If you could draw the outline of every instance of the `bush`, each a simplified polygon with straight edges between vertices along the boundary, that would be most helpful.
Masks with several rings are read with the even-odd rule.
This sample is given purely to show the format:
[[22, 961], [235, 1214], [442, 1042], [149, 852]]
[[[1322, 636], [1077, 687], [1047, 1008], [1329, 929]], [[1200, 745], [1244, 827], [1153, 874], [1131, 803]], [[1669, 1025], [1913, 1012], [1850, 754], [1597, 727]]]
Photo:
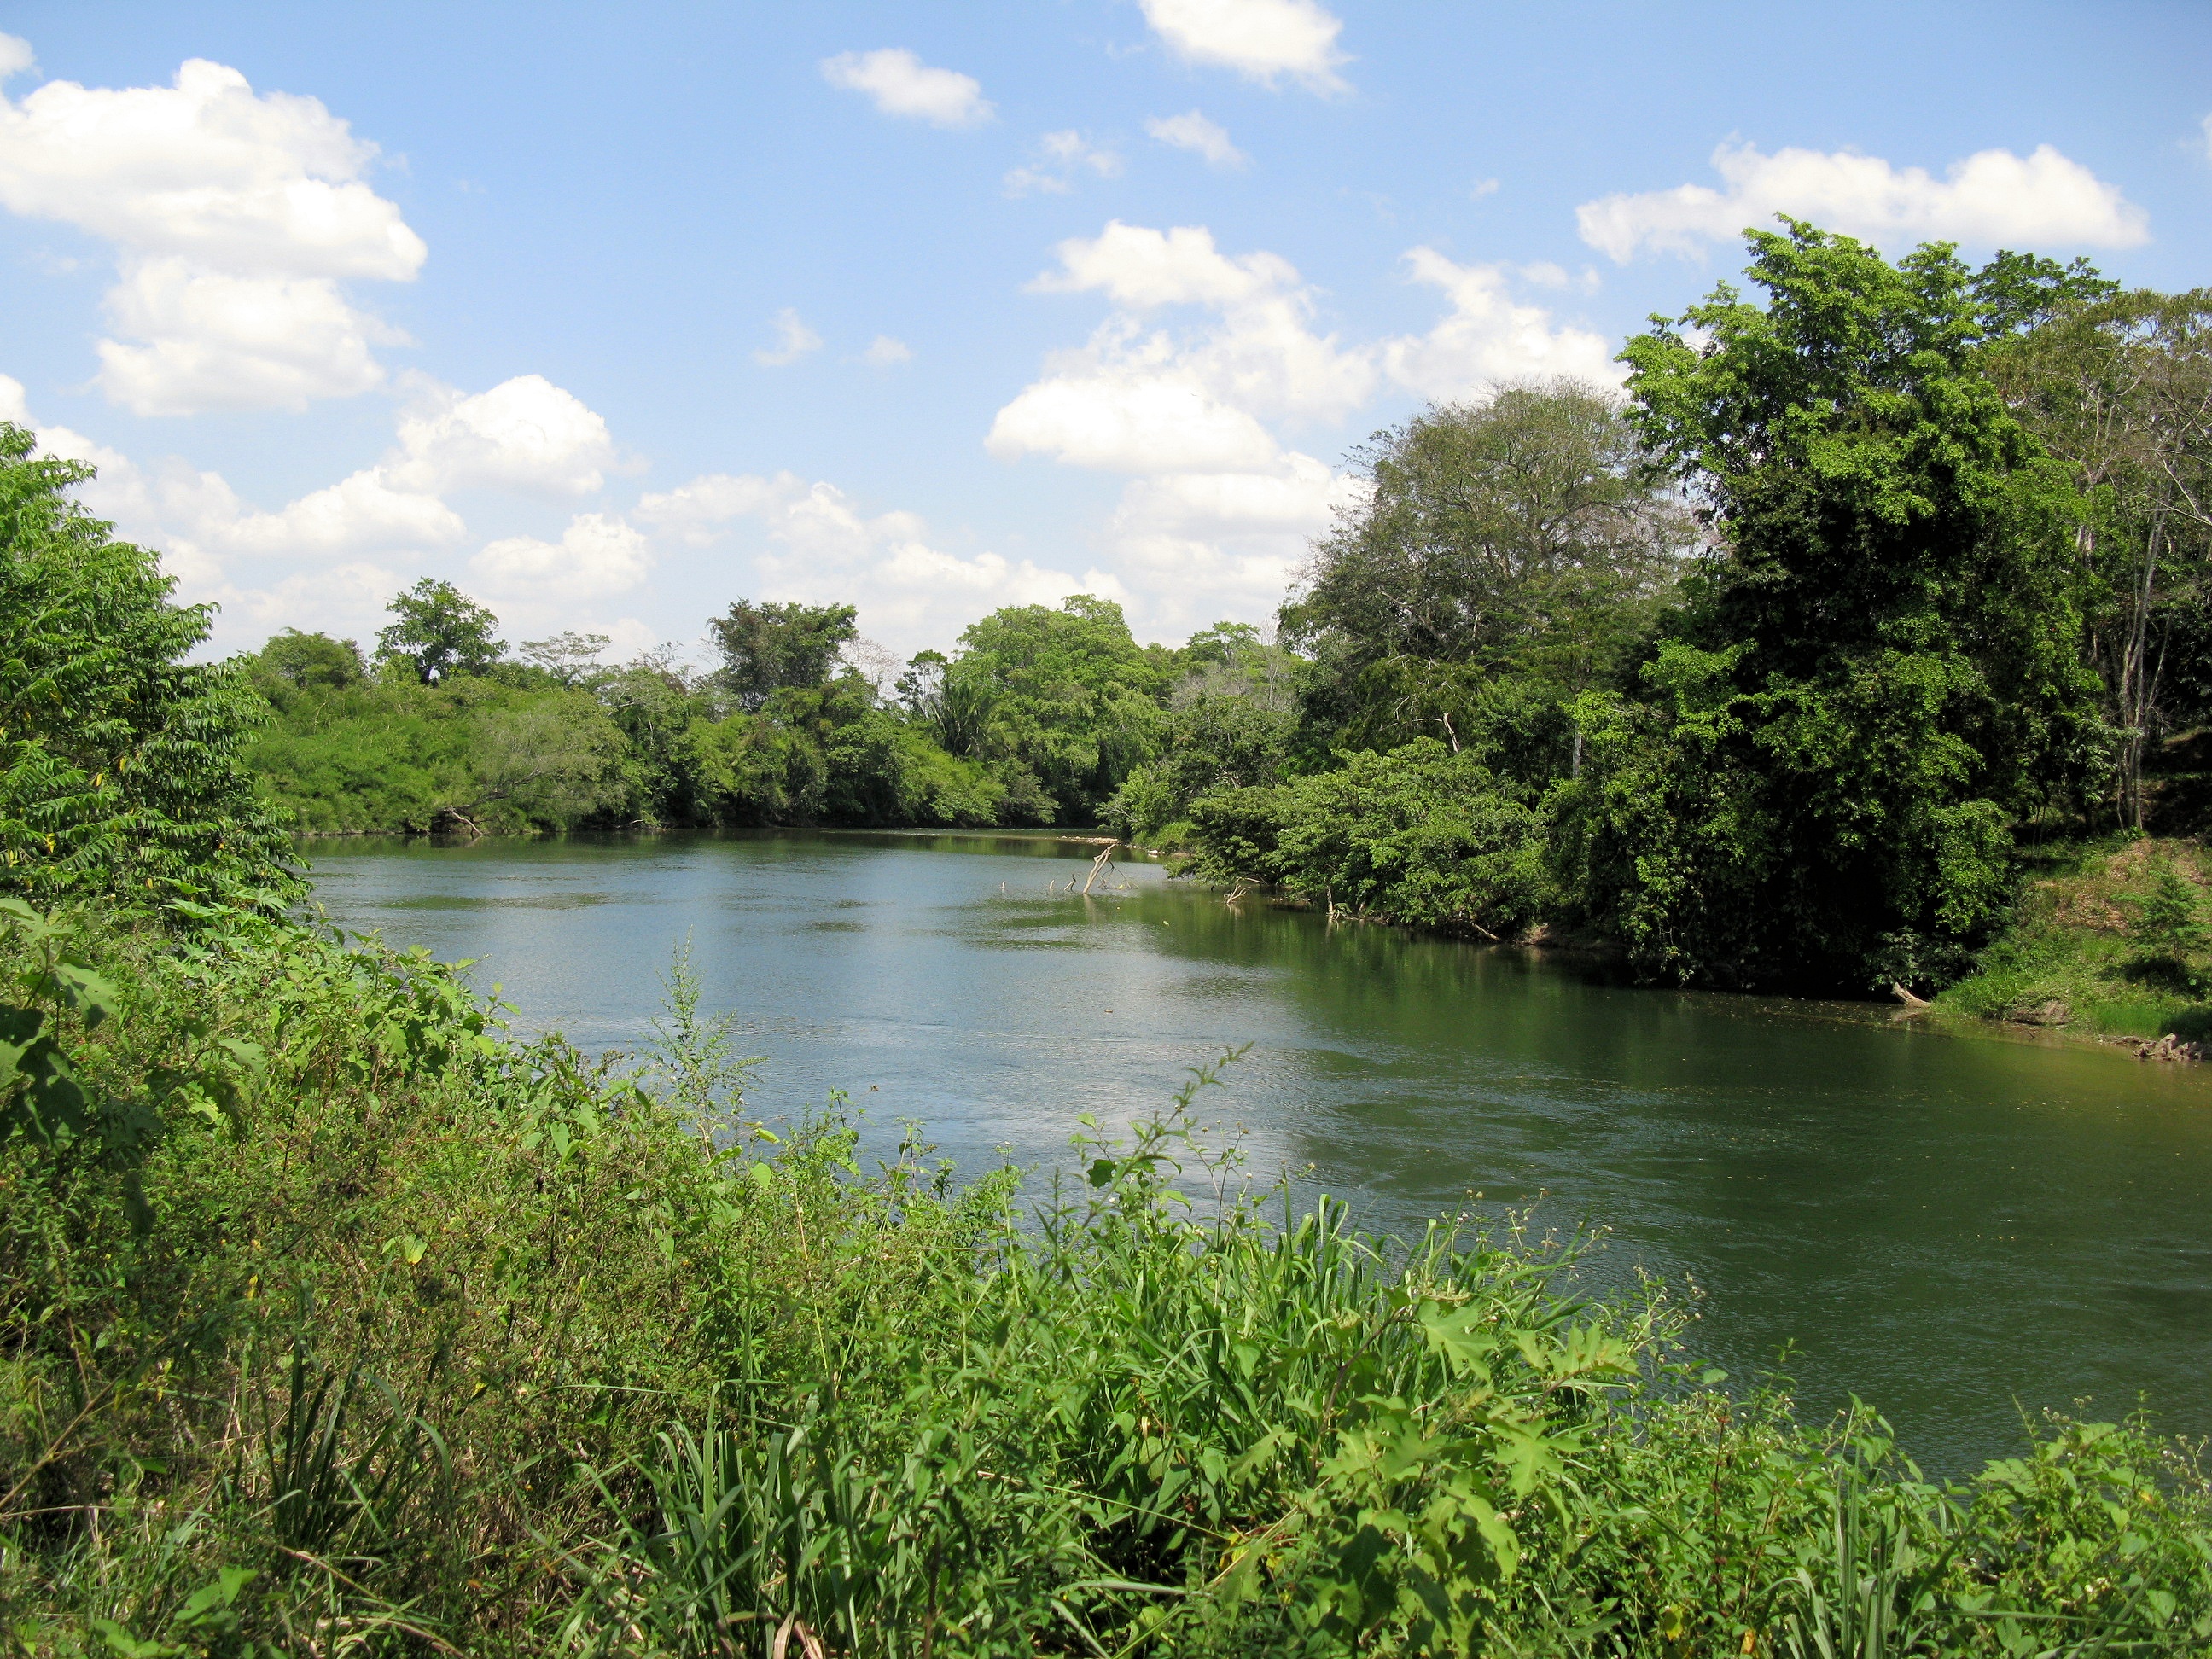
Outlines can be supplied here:
[[1496, 938], [1520, 935], [1540, 922], [1551, 896], [1545, 849], [1547, 821], [1469, 752], [1456, 754], [1425, 738], [1386, 754], [1346, 754], [1341, 769], [1299, 779], [1271, 790], [1247, 789], [1199, 799], [1191, 807], [1199, 872], [1217, 879], [1265, 881], [1300, 899], [1365, 917]]

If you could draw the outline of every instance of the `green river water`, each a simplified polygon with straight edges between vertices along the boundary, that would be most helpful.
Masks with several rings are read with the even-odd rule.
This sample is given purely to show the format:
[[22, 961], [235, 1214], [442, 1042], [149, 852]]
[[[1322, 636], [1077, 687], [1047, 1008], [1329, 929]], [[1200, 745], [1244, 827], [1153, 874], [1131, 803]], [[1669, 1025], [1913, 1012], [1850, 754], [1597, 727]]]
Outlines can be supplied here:
[[2022, 1443], [2021, 1417], [2050, 1407], [2117, 1416], [2145, 1399], [2164, 1427], [2212, 1432], [2212, 1067], [2138, 1063], [2112, 1049], [1937, 1030], [1881, 1009], [1632, 988], [1576, 963], [1346, 925], [1170, 881], [1151, 864], [1118, 864], [1084, 897], [1091, 848], [1040, 837], [767, 832], [608, 841], [316, 844], [316, 898], [337, 924], [479, 964], [526, 1030], [558, 1030], [590, 1049], [638, 1043], [658, 1010], [672, 947], [688, 934], [711, 1010], [729, 1012], [756, 1069], [748, 1109], [774, 1121], [846, 1091], [886, 1146], [909, 1117], [963, 1168], [1064, 1164], [1079, 1112], [1113, 1126], [1162, 1104], [1191, 1066], [1251, 1044], [1204, 1113], [1242, 1130], [1252, 1168], [1345, 1197], [1368, 1227], [1405, 1232], [1438, 1213], [1535, 1206], [1537, 1228], [1606, 1230], [1585, 1275], [1601, 1288], [1646, 1269], [1697, 1295], [1692, 1347], [1746, 1383], [1791, 1349], [1784, 1368], [1807, 1409], [1825, 1413], [1854, 1394], [1882, 1409], [1929, 1467], [1960, 1471]]

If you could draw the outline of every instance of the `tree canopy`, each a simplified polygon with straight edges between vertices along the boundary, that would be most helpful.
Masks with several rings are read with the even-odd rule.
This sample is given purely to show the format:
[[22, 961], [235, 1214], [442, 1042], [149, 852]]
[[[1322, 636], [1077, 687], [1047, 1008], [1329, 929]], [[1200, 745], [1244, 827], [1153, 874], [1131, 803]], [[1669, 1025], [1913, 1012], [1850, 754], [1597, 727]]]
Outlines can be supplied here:
[[1340, 742], [1399, 741], [1424, 732], [1460, 744], [1480, 687], [1502, 676], [1534, 678], [1569, 695], [1608, 675], [1647, 627], [1691, 542], [1692, 528], [1664, 473], [1650, 461], [1617, 394], [1572, 380], [1507, 386], [1477, 401], [1437, 406], [1372, 439], [1357, 455], [1372, 489], [1318, 544], [1299, 587], [1279, 613], [1284, 641], [1313, 653], [1306, 698], [1313, 720]]
[[779, 690], [819, 688], [830, 680], [843, 647], [858, 639], [855, 605], [811, 606], [796, 603], [739, 601], [733, 602], [723, 616], [711, 619], [708, 627], [723, 659], [721, 680], [744, 709], [757, 710]]
[[[1644, 671], [1649, 749], [1613, 739], [1606, 775], [1595, 784], [1591, 902], [1628, 917], [1631, 944], [1655, 969], [1751, 981], [1792, 976], [1909, 981], [1954, 970], [1998, 919], [2009, 895], [2013, 822], [2080, 781], [2100, 753], [2094, 684], [2080, 658], [2081, 583], [2070, 552], [2075, 492], [1978, 368], [1974, 350], [1992, 331], [1973, 274], [1946, 246], [1923, 247], [1894, 265], [1860, 242], [1793, 223], [1785, 234], [1752, 232], [1750, 276], [1768, 302], [1752, 304], [1729, 286], [1627, 345], [1637, 428], [1705, 502], [1717, 545], [1691, 582], [1670, 641]], [[2021, 272], [2006, 266], [2015, 313]]]
[[387, 608], [396, 620], [378, 634], [379, 660], [404, 665], [422, 683], [439, 682], [453, 675], [483, 675], [501, 659], [505, 647], [496, 637], [498, 619], [489, 609], [467, 597], [451, 583], [426, 577], [393, 598]]

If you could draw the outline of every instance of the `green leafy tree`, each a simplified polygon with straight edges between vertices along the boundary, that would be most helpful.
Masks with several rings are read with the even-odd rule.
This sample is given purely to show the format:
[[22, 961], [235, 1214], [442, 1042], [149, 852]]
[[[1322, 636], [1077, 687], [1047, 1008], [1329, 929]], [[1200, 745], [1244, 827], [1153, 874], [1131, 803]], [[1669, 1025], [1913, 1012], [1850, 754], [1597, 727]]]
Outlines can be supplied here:
[[1136, 645], [1119, 605], [1092, 595], [1070, 595], [1058, 610], [1038, 605], [1002, 608], [970, 626], [961, 636], [962, 653], [943, 671], [943, 696], [989, 708], [971, 752], [1002, 769], [1012, 799], [1021, 799], [1024, 776], [1042, 791], [1051, 815], [1067, 821], [1089, 822], [1127, 776], [1155, 752], [1162, 716], [1157, 696], [1172, 674], [1171, 662]]
[[520, 652], [524, 663], [542, 671], [560, 684], [573, 687], [605, 671], [600, 659], [611, 643], [610, 636], [602, 633], [565, 630], [547, 639], [525, 642]]
[[2087, 505], [2072, 529], [2075, 552], [2087, 580], [2088, 656], [2103, 689], [2105, 717], [2118, 736], [2110, 802], [2121, 825], [2143, 828], [2148, 806], [2144, 764], [2160, 737], [2212, 711], [2212, 289], [2176, 295], [2130, 292], [2045, 263], [2016, 273], [2008, 289], [2040, 284], [2055, 295], [2047, 304], [2019, 307], [2033, 327], [1994, 337], [1983, 364], [2018, 416], [2069, 470]]
[[406, 666], [422, 683], [439, 682], [454, 675], [483, 675], [501, 659], [505, 646], [495, 637], [499, 622], [493, 613], [449, 583], [425, 576], [410, 589], [395, 596], [386, 608], [396, 620], [378, 634], [378, 658], [382, 662]]
[[1750, 232], [1751, 278], [1769, 297], [1759, 307], [1729, 288], [1628, 344], [1634, 417], [1646, 441], [1708, 504], [1717, 548], [1691, 583], [1676, 653], [1646, 669], [1647, 712], [1613, 735], [1607, 774], [1568, 803], [1595, 816], [1572, 836], [1593, 903], [1626, 933], [1645, 972], [1745, 982], [1802, 978], [1859, 984], [1942, 981], [2001, 917], [2012, 890], [2012, 822], [2048, 800], [2074, 797], [2097, 755], [2096, 683], [2083, 665], [2080, 581], [2071, 545], [2078, 500], [2062, 466], [2048, 459], [1977, 365], [1977, 353], [2003, 319], [1984, 309], [1972, 274], [1945, 245], [1924, 246], [1895, 265], [1855, 240], [1792, 222], [1786, 234]]
[[1387, 746], [1420, 733], [1460, 746], [1474, 697], [1501, 676], [1534, 678], [1568, 696], [1614, 673], [1668, 587], [1692, 527], [1613, 392], [1565, 380], [1504, 387], [1480, 402], [1434, 407], [1354, 453], [1373, 489], [1316, 547], [1312, 565], [1279, 616], [1285, 641], [1314, 654], [1305, 695], [1315, 730], [1328, 745]]
[[895, 689], [901, 708], [948, 753], [958, 757], [979, 757], [988, 745], [991, 717], [997, 700], [992, 689], [978, 678], [950, 675], [951, 659], [935, 649], [925, 649], [909, 660]]
[[1225, 622], [1196, 633], [1175, 656], [1188, 667], [1169, 692], [1154, 757], [1132, 773], [1101, 811], [1102, 821], [1130, 838], [1151, 840], [1185, 820], [1194, 800], [1223, 791], [1272, 786], [1281, 781], [1289, 767], [1298, 718], [1294, 676], [1297, 665], [1291, 653], [1264, 640], [1256, 626]]
[[269, 640], [258, 654], [258, 664], [264, 676], [295, 688], [311, 686], [343, 687], [356, 684], [366, 676], [366, 667], [359, 647], [354, 641], [337, 641], [322, 634], [289, 629]]
[[1329, 910], [1492, 938], [1520, 934], [1541, 919], [1550, 899], [1543, 813], [1468, 752], [1454, 753], [1437, 739], [1424, 738], [1386, 754], [1349, 752], [1342, 767], [1275, 787], [1228, 790], [1193, 804], [1200, 872], [1219, 880], [1261, 880]]
[[0, 422], [0, 888], [45, 903], [70, 894], [112, 893], [145, 902], [269, 902], [295, 889], [280, 830], [258, 804], [240, 749], [268, 714], [241, 665], [188, 662], [210, 632], [209, 606], [177, 607], [152, 552], [112, 538], [111, 526], [90, 516], [69, 492], [94, 474], [88, 465], [37, 456], [33, 433]]
[[711, 619], [708, 626], [724, 660], [721, 680], [743, 709], [757, 711], [779, 690], [817, 690], [828, 683], [836, 671], [842, 649], [857, 639], [856, 607], [848, 605], [811, 606], [799, 604], [738, 600], [721, 617]]

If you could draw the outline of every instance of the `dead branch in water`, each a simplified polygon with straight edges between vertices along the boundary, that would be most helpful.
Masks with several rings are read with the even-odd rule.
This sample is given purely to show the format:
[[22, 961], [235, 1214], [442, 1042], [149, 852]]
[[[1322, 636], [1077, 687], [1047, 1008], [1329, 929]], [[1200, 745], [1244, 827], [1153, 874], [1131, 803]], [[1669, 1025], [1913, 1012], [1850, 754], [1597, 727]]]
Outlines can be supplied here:
[[1082, 888], [1082, 892], [1086, 896], [1091, 892], [1092, 884], [1109, 861], [1115, 850], [1124, 843], [1115, 840], [1106, 844], [1093, 860], [1090, 872]]

